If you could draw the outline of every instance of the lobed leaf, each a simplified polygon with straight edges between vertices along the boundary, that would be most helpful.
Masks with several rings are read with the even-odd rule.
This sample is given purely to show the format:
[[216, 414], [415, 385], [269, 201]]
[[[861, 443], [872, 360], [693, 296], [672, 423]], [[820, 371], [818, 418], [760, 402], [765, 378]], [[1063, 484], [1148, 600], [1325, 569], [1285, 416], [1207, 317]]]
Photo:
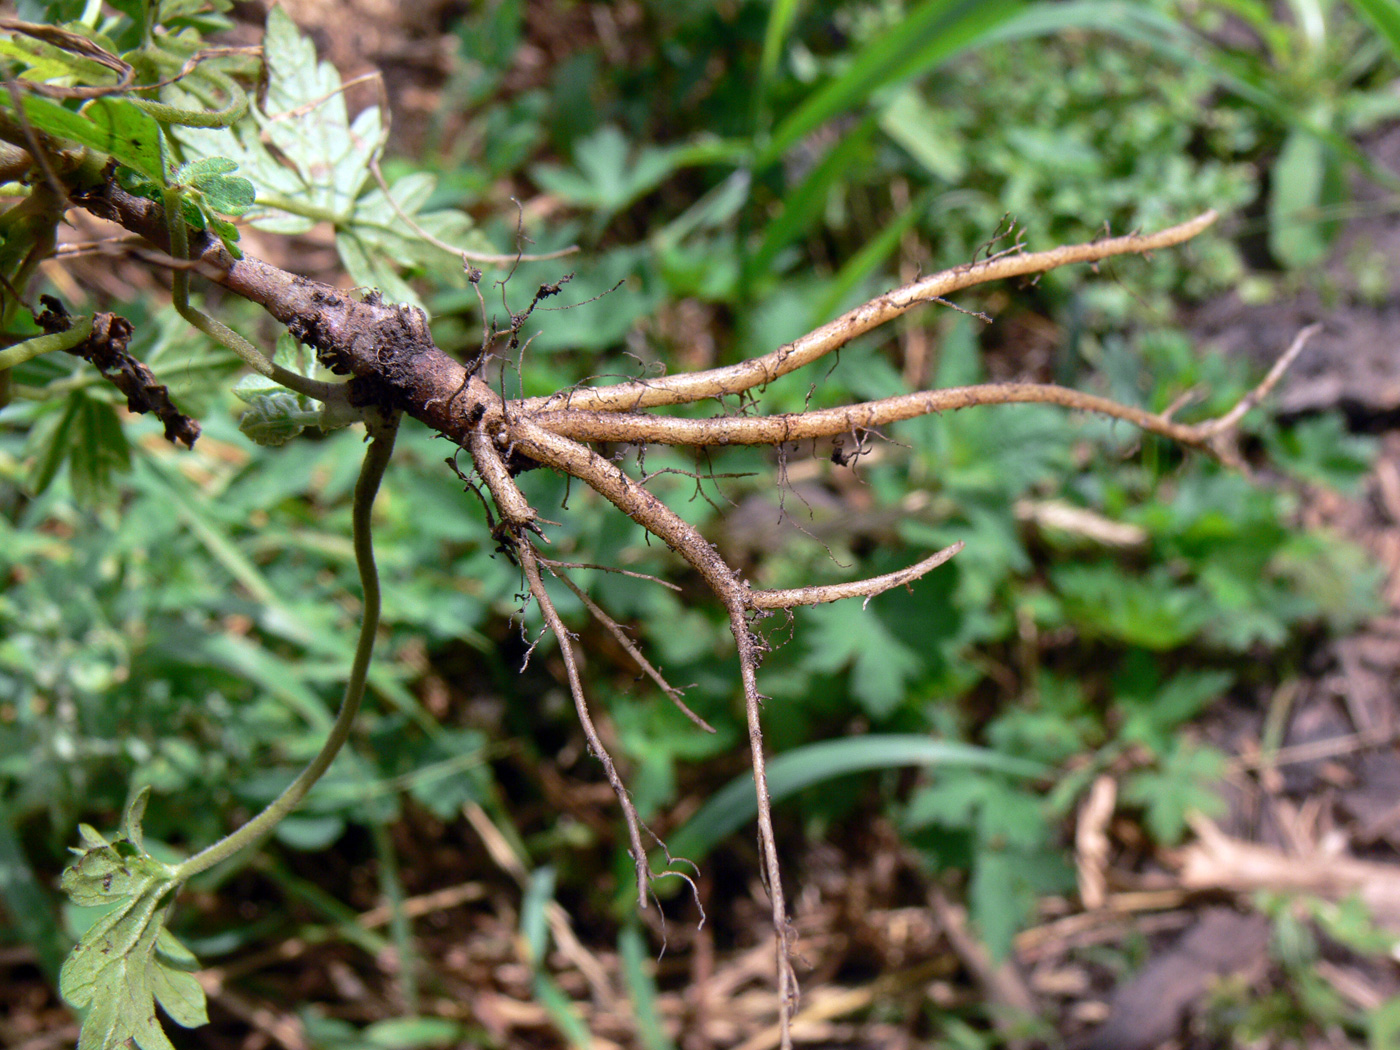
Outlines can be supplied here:
[[207, 1023], [204, 992], [190, 971], [196, 965], [193, 955], [163, 928], [170, 898], [178, 887], [177, 868], [154, 859], [143, 848], [140, 823], [149, 789], [142, 789], [127, 807], [121, 834], [110, 843], [90, 828], [83, 828], [84, 849], [78, 850], [79, 859], [64, 872], [60, 885], [76, 904], [92, 907], [111, 906], [111, 910], [88, 929], [62, 966], [58, 987], [66, 1002], [85, 1011], [78, 1050], [115, 1050], [133, 1040], [141, 1050], [174, 1050], [155, 1017], [156, 1001], [175, 1022], [187, 1028]]
[[532, 168], [532, 175], [541, 187], [575, 205], [596, 211], [600, 226], [612, 216], [661, 184], [674, 169], [679, 158], [675, 150], [646, 146], [634, 149], [620, 129], [608, 124], [578, 143], [575, 149], [575, 169], [562, 169], [554, 165], [542, 164]]
[[1172, 750], [1160, 759], [1156, 769], [1137, 771], [1124, 780], [1121, 799], [1126, 803], [1143, 807], [1146, 826], [1160, 845], [1169, 846], [1179, 843], [1186, 830], [1188, 814], [1198, 812], [1214, 818], [1226, 809], [1224, 800], [1214, 787], [1227, 773], [1226, 756], [1213, 748], [1181, 739]]
[[[357, 284], [381, 290], [389, 300], [423, 305], [400, 275], [402, 270], [448, 259], [457, 273], [461, 261], [429, 243], [412, 228], [416, 224], [440, 239], [461, 243], [471, 231], [472, 221], [461, 211], [445, 210], [420, 215], [434, 188], [433, 177], [419, 172], [398, 180], [391, 189], [392, 203], [372, 181], [369, 169], [381, 153], [385, 136], [378, 107], [369, 107], [350, 120], [339, 73], [328, 62], [318, 62], [314, 45], [278, 6], [269, 13], [263, 46], [267, 88], [247, 119], [228, 130], [181, 127], [172, 132], [190, 161], [179, 172], [179, 180], [199, 189], [208, 212], [247, 217], [250, 225], [270, 232], [301, 234], [323, 219], [335, 224], [337, 249], [347, 273]], [[193, 106], [198, 101], [181, 87], [170, 85], [161, 98], [172, 105]], [[229, 241], [228, 228], [208, 215], [209, 227]], [[242, 176], [232, 177], [229, 164], [235, 164]], [[484, 243], [469, 247], [490, 250]]]
[[349, 215], [367, 179], [370, 162], [377, 157], [383, 140], [378, 108], [368, 108], [350, 123], [339, 74], [329, 62], [318, 61], [314, 45], [279, 6], [269, 11], [263, 45], [267, 84], [262, 106], [253, 114], [271, 145], [295, 167], [304, 182], [311, 201], [338, 215]]
[[[260, 187], [261, 205], [250, 222], [261, 229], [288, 234], [306, 232], [317, 219], [277, 205], [281, 200], [348, 220], [369, 176], [369, 165], [379, 154], [383, 136], [378, 108], [370, 107], [350, 122], [338, 72], [328, 62], [318, 62], [314, 45], [279, 6], [269, 12], [263, 46], [267, 85], [259, 106], [252, 107], [248, 118], [230, 130], [184, 127], [172, 131], [186, 154], [194, 158], [187, 168], [218, 158], [229, 158]], [[171, 85], [162, 92], [162, 101], [187, 108], [201, 105], [200, 100], [178, 85]]]

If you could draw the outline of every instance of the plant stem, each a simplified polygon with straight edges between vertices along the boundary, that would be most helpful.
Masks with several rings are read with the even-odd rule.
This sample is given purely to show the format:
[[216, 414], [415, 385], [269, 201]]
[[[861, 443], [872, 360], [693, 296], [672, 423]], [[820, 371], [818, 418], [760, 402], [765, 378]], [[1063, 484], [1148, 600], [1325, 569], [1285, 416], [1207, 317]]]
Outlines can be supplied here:
[[390, 458], [399, 421], [399, 413], [373, 414], [366, 420], [372, 440], [365, 456], [355, 490], [352, 513], [354, 550], [365, 601], [358, 640], [342, 703], [325, 744], [305, 770], [271, 804], [237, 830], [181, 863], [174, 877], [179, 883], [225, 860], [265, 836], [300, 803], [331, 764], [348, 738], [362, 700], [380, 614], [380, 587], [374, 558], [371, 531], [371, 512], [376, 493]]
[[0, 370], [5, 370], [46, 353], [61, 350], [69, 350], [80, 345], [92, 334], [93, 315], [80, 315], [72, 318], [72, 326], [65, 331], [36, 336], [0, 350]]
[[[172, 302], [180, 316], [197, 329], [237, 355], [254, 371], [296, 392], [328, 404], [346, 397], [342, 384], [326, 383], [301, 376], [277, 364], [245, 338], [215, 319], [192, 306], [189, 299], [189, 269], [178, 265], [171, 268]], [[188, 232], [183, 216], [181, 186], [168, 186], [162, 194], [172, 257], [181, 261], [190, 260]]]

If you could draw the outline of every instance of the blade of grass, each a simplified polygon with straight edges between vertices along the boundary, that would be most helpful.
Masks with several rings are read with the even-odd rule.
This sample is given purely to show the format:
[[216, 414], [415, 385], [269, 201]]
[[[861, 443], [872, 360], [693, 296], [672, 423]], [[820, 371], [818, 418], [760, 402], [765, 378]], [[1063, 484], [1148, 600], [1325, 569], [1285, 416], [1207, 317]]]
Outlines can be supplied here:
[[405, 895], [399, 869], [398, 857], [386, 822], [382, 819], [370, 819], [370, 826], [378, 867], [377, 871], [381, 895], [390, 913], [389, 931], [397, 956], [396, 982], [401, 1000], [408, 1014], [416, 1014], [419, 1006], [418, 971], [420, 961], [409, 921], [404, 910]]
[[721, 226], [731, 218], [748, 200], [751, 183], [751, 173], [744, 167], [732, 173], [679, 216], [653, 235], [652, 242], [657, 251], [663, 251], [676, 245], [696, 230]]
[[244, 638], [229, 634], [218, 634], [207, 639], [202, 656], [212, 664], [236, 675], [265, 691], [302, 717], [313, 730], [324, 733], [333, 720], [325, 699], [309, 687], [295, 665], [272, 654]]
[[521, 904], [520, 933], [529, 956], [530, 966], [539, 968], [543, 963], [548, 946], [547, 904], [552, 900], [556, 879], [556, 870], [551, 866], [545, 865], [532, 872]]
[[[139, 471], [136, 476], [148, 493], [154, 493], [177, 508], [177, 512], [206, 551], [266, 610], [264, 617], [276, 614], [280, 631], [286, 637], [313, 650], [334, 652], [337, 660], [337, 676], [353, 650], [353, 644], [347, 639], [310, 629], [303, 618], [281, 600], [266, 577], [212, 512], [207, 495], [194, 487], [170, 464], [158, 457], [144, 457], [142, 462], [149, 470]], [[369, 683], [376, 693], [432, 735], [439, 730], [438, 723], [403, 685], [395, 680], [389, 668], [378, 667], [370, 671]], [[262, 684], [277, 695], [282, 686], [279, 673], [266, 677]], [[304, 676], [296, 675], [297, 681], [304, 682]]]
[[574, 1010], [572, 1002], [551, 976], [543, 971], [535, 971], [532, 988], [536, 1000], [549, 1016], [554, 1025], [565, 1038], [569, 1046], [582, 1050], [592, 1050], [590, 1031]]
[[782, 211], [765, 227], [761, 244], [745, 264], [744, 285], [767, 273], [779, 252], [806, 231], [819, 216], [826, 202], [830, 189], [840, 178], [853, 170], [855, 160], [867, 147], [876, 125], [873, 119], [867, 119], [839, 140], [812, 169], [799, 185], [784, 195]]
[[896, 24], [867, 43], [844, 73], [817, 90], [778, 126], [754, 164], [759, 171], [780, 158], [792, 145], [826, 122], [862, 104], [880, 88], [929, 71], [956, 54], [989, 38], [990, 33], [1024, 6], [1022, 0], [926, 0]]
[[1400, 58], [1400, 0], [1348, 0], [1351, 6], [1374, 26], [1386, 41], [1394, 55]]
[[258, 867], [275, 882], [284, 894], [302, 902], [323, 915], [333, 923], [336, 933], [345, 941], [359, 948], [373, 958], [378, 958], [390, 948], [392, 942], [361, 924], [357, 912], [315, 884], [296, 875], [280, 864], [265, 862]]
[[931, 187], [923, 193], [901, 214], [888, 224], [847, 261], [829, 282], [813, 315], [815, 325], [821, 323], [835, 314], [850, 291], [866, 279], [897, 247], [901, 238], [914, 223], [927, 212], [936, 190]]
[[[848, 738], [811, 744], [775, 757], [768, 765], [767, 774], [770, 798], [775, 803], [815, 784], [852, 773], [909, 766], [966, 766], [1032, 778], [1047, 775], [1046, 767], [972, 745], [909, 734], [890, 734]], [[715, 846], [756, 816], [756, 805], [752, 775], [735, 778], [708, 801], [683, 827], [668, 839], [671, 855], [697, 863]]]
[[1290, 6], [1293, 10], [1296, 23], [1303, 33], [1310, 47], [1316, 50], [1322, 48], [1326, 42], [1326, 25], [1323, 7], [1319, 0], [1290, 0]]
[[784, 44], [789, 34], [800, 5], [800, 0], [774, 0], [770, 8], [769, 19], [766, 27], [760, 61], [759, 82], [754, 95], [754, 129], [756, 136], [761, 129], [767, 107], [768, 92], [773, 80]]
[[643, 937], [636, 924], [628, 924], [619, 933], [619, 952], [622, 968], [622, 976], [635, 1006], [638, 1039], [645, 1050], [675, 1050], [675, 1046], [661, 1025], [657, 1005], [657, 991], [655, 983], [647, 968], [647, 953]]
[[532, 989], [536, 1000], [549, 1016], [555, 1027], [571, 1046], [584, 1050], [591, 1050], [591, 1037], [587, 1027], [577, 1015], [572, 1002], [544, 967], [549, 943], [548, 905], [552, 902], [556, 880], [556, 870], [548, 864], [537, 869], [530, 875], [521, 904], [520, 917], [520, 937], [533, 972]]
[[215, 523], [207, 512], [205, 497], [172, 466], [159, 457], [147, 456], [140, 460], [141, 467], [133, 475], [145, 491], [165, 500], [187, 525], [212, 558], [262, 606], [281, 606], [281, 601], [263, 574], [238, 547], [232, 537]]

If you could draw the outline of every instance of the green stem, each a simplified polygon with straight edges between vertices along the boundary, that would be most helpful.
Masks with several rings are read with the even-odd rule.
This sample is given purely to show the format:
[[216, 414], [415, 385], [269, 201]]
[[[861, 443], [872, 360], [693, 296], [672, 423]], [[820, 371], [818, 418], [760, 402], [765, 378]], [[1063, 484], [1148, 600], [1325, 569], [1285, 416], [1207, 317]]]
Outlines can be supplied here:
[[[259, 206], [264, 206], [312, 220], [330, 223], [338, 228], [345, 225], [349, 216], [338, 213], [330, 209], [311, 204], [275, 193], [263, 193], [259, 192], [256, 203]], [[357, 223], [357, 225], [374, 225], [370, 224]], [[387, 227], [378, 227], [382, 229], [390, 229]]]
[[364, 596], [364, 608], [356, 650], [342, 703], [325, 744], [307, 768], [266, 808], [234, 832], [184, 861], [176, 870], [175, 881], [182, 882], [228, 858], [264, 837], [303, 800], [332, 762], [348, 738], [362, 700], [380, 614], [380, 587], [374, 558], [371, 530], [371, 512], [376, 494], [391, 455], [400, 416], [396, 413], [372, 416], [366, 421], [372, 438], [356, 485], [352, 513], [354, 550]]
[[190, 80], [202, 80], [223, 92], [228, 101], [222, 108], [216, 110], [186, 109], [173, 106], [154, 100], [131, 96], [130, 101], [161, 123], [189, 127], [216, 128], [222, 129], [232, 126], [248, 112], [248, 100], [246, 94], [232, 79], [216, 69], [200, 67], [191, 72]]
[[[276, 364], [249, 341], [220, 322], [192, 306], [189, 300], [189, 269], [175, 265], [171, 270], [173, 304], [180, 316], [198, 330], [236, 354], [254, 371], [296, 392], [326, 403], [343, 401], [346, 395], [344, 384], [327, 383], [307, 378]], [[182, 215], [182, 187], [172, 186], [164, 189], [163, 200], [172, 257], [178, 260], [189, 260], [188, 230]]]
[[81, 315], [71, 318], [73, 324], [68, 330], [30, 338], [0, 350], [0, 371], [6, 370], [40, 355], [59, 350], [69, 350], [79, 345], [91, 335], [93, 319], [91, 315]]
[[396, 852], [386, 821], [377, 818], [371, 821], [371, 833], [379, 865], [379, 881], [382, 894], [390, 913], [390, 934], [396, 951], [398, 968], [397, 979], [398, 989], [407, 1013], [411, 1015], [419, 1011], [417, 971], [419, 963], [409, 920], [404, 909], [405, 896]]

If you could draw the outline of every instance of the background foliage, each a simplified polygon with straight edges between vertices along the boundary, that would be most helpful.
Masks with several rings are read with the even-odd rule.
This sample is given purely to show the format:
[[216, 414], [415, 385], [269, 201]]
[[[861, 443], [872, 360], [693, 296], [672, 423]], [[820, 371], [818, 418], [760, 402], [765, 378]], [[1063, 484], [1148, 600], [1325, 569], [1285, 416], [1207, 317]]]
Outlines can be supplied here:
[[[537, 314], [539, 332], [500, 382], [536, 395], [591, 376], [723, 363], [769, 349], [900, 280], [1007, 246], [1005, 216], [1031, 247], [1171, 222], [1209, 206], [1242, 218], [1230, 235], [1095, 274], [1060, 270], [1032, 287], [986, 292], [996, 327], [950, 311], [924, 313], [892, 337], [849, 348], [813, 391], [801, 380], [769, 391], [772, 411], [1024, 374], [1082, 386], [1158, 410], [1194, 389], [1199, 412], [1223, 410], [1249, 386], [1252, 365], [1204, 353], [1174, 319], [1178, 305], [1242, 286], [1262, 295], [1303, 285], [1329, 248], [1363, 132], [1395, 114], [1395, 62], [1382, 36], [1338, 6], [1295, 3], [1289, 20], [1251, 3], [633, 3], [624, 33], [597, 31], [600, 5], [531, 6], [502, 0], [451, 18], [457, 50], [425, 131], [400, 120], [384, 175], [399, 209], [448, 242], [510, 248], [521, 220], [536, 252], [582, 244], [581, 259], [516, 266], [505, 297], [575, 270], [568, 312]], [[979, 936], [1000, 956], [1042, 895], [1072, 892], [1063, 822], [1096, 772], [1113, 768], [1152, 841], [1176, 844], [1189, 809], [1212, 812], [1225, 757], [1188, 728], [1211, 703], [1267, 692], [1299, 658], [1301, 638], [1347, 628], [1373, 609], [1374, 576], [1349, 544], [1294, 524], [1310, 486], [1352, 487], [1373, 450], [1331, 418], [1252, 425], [1261, 477], [1231, 473], [1114, 425], [1036, 407], [1002, 407], [901, 424], [853, 470], [750, 450], [705, 460], [725, 481], [658, 475], [652, 489], [745, 562], [756, 585], [781, 587], [886, 571], [960, 538], [968, 549], [911, 592], [799, 611], [762, 669], [783, 841], [841, 840], [876, 813], [891, 824], [929, 877], [965, 895]], [[355, 576], [347, 523], [361, 435], [310, 430], [280, 448], [252, 445], [239, 431], [233, 360], [139, 290], [119, 308], [137, 325], [133, 349], [207, 427], [194, 452], [172, 452], [87, 366], [43, 357], [17, 371], [22, 399], [0, 421], [0, 851], [35, 879], [12, 879], [4, 901], [20, 936], [51, 964], [84, 921], [72, 908], [59, 917], [45, 888], [81, 820], [112, 827], [136, 784], [153, 788], [144, 831], [150, 848], [195, 849], [271, 798], [320, 744], [353, 646]], [[337, 887], [307, 884], [320, 850], [372, 865], [377, 893], [395, 902], [413, 882], [410, 828], [457, 822], [464, 802], [483, 805], [532, 871], [521, 922], [554, 896], [613, 940], [628, 866], [611, 811], [561, 810], [558, 782], [598, 782], [546, 643], [519, 674], [533, 619], [517, 624], [519, 582], [431, 437], [407, 427], [377, 511], [385, 635], [355, 742], [251, 871], [211, 871], [196, 889], [232, 882], [261, 900], [254, 923], [221, 925], [209, 900], [176, 916], [177, 933], [208, 963], [302, 922], [338, 923]], [[585, 632], [592, 676], [641, 812], [677, 851], [726, 874], [749, 864], [747, 793], [715, 794], [745, 769], [734, 660], [719, 611], [690, 597], [620, 576], [581, 572], [590, 595], [627, 624], [717, 734], [704, 736], [646, 686], [568, 594], [559, 609]], [[264, 47], [290, 98], [334, 97], [314, 118], [320, 140], [274, 129], [274, 149], [212, 129], [179, 129], [181, 160], [228, 155], [259, 188], [244, 242], [334, 227], [335, 270], [431, 312], [439, 345], [470, 354], [480, 340], [476, 298], [452, 255], [408, 235], [368, 169], [386, 114], [367, 107], [354, 117], [290, 19], [273, 12]], [[676, 577], [675, 564], [589, 493], [573, 493], [552, 537], [556, 556]], [[404, 921], [392, 928], [406, 1016], [419, 1009], [415, 948]], [[916, 749], [931, 737], [987, 749], [976, 772]], [[529, 474], [520, 480], [538, 507], [562, 506], [563, 481]], [[362, 1046], [354, 1032], [308, 1016], [318, 1046]], [[227, 302], [219, 316], [269, 343], [268, 322]], [[542, 964], [538, 992], [568, 1037], [569, 1014]], [[691, 457], [652, 450], [646, 469], [697, 469]], [[26, 4], [23, 18], [79, 17], [81, 6]], [[1054, 521], [1117, 523], [1114, 543]], [[165, 4], [159, 17], [174, 28], [196, 8]], [[522, 71], [520, 54], [533, 47], [551, 60]], [[758, 935], [730, 917], [727, 938]]]

